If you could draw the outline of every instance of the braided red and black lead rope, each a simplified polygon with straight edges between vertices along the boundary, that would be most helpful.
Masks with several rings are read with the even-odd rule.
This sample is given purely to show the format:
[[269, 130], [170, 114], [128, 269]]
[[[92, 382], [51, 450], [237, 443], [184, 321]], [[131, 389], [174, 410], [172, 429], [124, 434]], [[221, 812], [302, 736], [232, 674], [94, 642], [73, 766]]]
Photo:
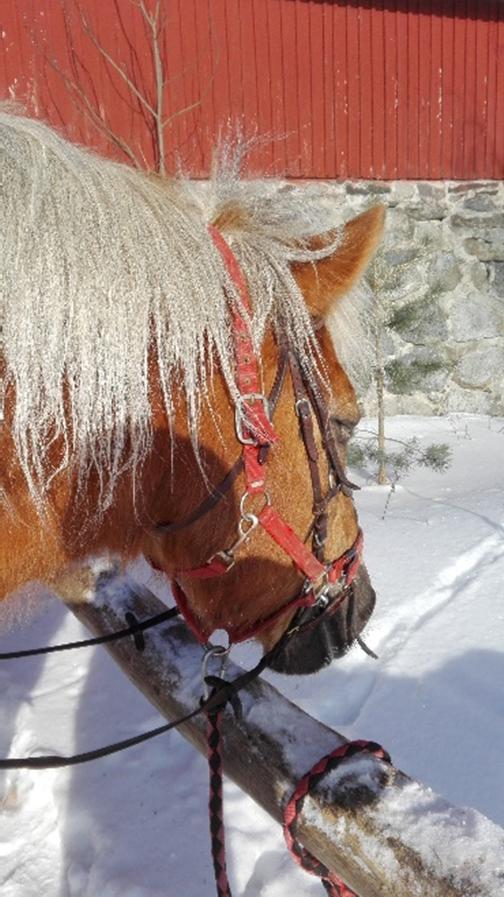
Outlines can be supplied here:
[[353, 890], [347, 887], [341, 879], [332, 872], [306, 849], [299, 844], [296, 835], [297, 822], [305, 797], [318, 783], [326, 773], [338, 767], [342, 761], [362, 752], [367, 752], [380, 759], [390, 762], [390, 756], [381, 746], [376, 743], [363, 740], [358, 740], [342, 745], [321, 759], [302, 777], [284, 810], [284, 834], [288, 849], [295, 861], [306, 871], [320, 877], [325, 888], [330, 897], [358, 897]]
[[221, 710], [215, 713], [207, 714], [207, 737], [209, 772], [209, 815], [212, 856], [218, 897], [232, 897], [227, 874], [226, 862], [225, 835], [223, 813], [223, 779], [220, 725], [223, 711]]

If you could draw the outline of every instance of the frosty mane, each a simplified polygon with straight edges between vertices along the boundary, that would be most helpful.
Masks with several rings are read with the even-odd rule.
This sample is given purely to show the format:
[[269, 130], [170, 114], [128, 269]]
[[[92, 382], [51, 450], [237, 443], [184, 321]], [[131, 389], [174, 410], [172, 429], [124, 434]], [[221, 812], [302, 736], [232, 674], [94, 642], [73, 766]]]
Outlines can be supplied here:
[[0, 316], [6, 387], [14, 386], [16, 401], [12, 433], [22, 468], [34, 498], [41, 504], [48, 482], [47, 448], [58, 439], [64, 447], [60, 470], [73, 461], [83, 476], [92, 466], [107, 472], [106, 504], [126, 460], [133, 465], [142, 460], [151, 440], [148, 355], [155, 352], [166, 413], [173, 416], [175, 394], [182, 388], [186, 396], [189, 429], [196, 446], [201, 403], [207, 401], [212, 365], [218, 366], [232, 395], [236, 394], [230, 333], [230, 304], [238, 299], [206, 226], [217, 222], [240, 261], [249, 285], [253, 308], [252, 332], [258, 348], [268, 325], [284, 332], [309, 372], [318, 364], [310, 316], [289, 265], [294, 261], [314, 261], [333, 252], [337, 241], [320, 252], [308, 251], [307, 239], [334, 227], [334, 213], [315, 195], [294, 191], [274, 192], [260, 183], [240, 181], [235, 162], [221, 167], [209, 185], [197, 188], [183, 180], [166, 182], [104, 159], [65, 140], [46, 125], [0, 109]]

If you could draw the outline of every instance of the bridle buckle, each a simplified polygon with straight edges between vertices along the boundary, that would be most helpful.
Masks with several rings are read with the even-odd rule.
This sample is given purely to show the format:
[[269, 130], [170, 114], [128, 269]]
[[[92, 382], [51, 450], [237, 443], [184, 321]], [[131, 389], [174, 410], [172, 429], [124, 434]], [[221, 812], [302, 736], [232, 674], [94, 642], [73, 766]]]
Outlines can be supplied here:
[[256, 402], [260, 402], [264, 414], [268, 422], [271, 423], [270, 408], [268, 398], [262, 393], [251, 392], [251, 393], [242, 394], [237, 397], [235, 407], [235, 425], [236, 435], [239, 442], [244, 445], [258, 445], [258, 438], [253, 433], [249, 436], [245, 435], [244, 430], [251, 430], [250, 424], [247, 421], [243, 406], [246, 404], [250, 405]]
[[343, 574], [337, 580], [331, 581], [329, 577], [330, 570], [326, 569], [318, 581], [310, 586], [315, 599], [312, 606], [317, 607], [320, 611], [325, 611], [339, 594], [344, 590], [345, 584], [345, 579]]
[[236, 562], [235, 560], [233, 548], [221, 550], [213, 554], [209, 559], [207, 563], [210, 567], [216, 560], [221, 561], [225, 568], [226, 569], [222, 572], [226, 573], [233, 568]]

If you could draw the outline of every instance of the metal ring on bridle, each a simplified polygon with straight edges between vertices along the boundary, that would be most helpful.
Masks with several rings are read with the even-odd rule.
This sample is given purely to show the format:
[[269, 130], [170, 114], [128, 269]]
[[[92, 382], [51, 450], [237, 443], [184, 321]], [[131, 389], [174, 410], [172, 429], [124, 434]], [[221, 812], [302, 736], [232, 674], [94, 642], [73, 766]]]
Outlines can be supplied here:
[[238, 530], [240, 534], [240, 537], [246, 537], [251, 531], [257, 527], [259, 523], [259, 519], [255, 514], [251, 513], [246, 513], [241, 516], [238, 526]]
[[223, 668], [226, 660], [231, 650], [231, 643], [227, 647], [220, 645], [211, 645], [207, 646], [202, 661], [202, 667], [201, 672], [203, 683], [204, 697], [206, 701], [210, 694], [210, 690], [206, 680], [208, 673], [208, 667], [212, 658], [217, 657], [221, 657], [221, 669], [220, 674], [222, 675]]
[[[246, 502], [248, 498], [254, 498], [254, 494], [247, 491], [243, 493], [243, 494], [240, 500], [239, 509], [241, 518], [246, 519], [257, 518], [257, 512], [247, 512], [245, 509]], [[260, 493], [260, 494], [264, 500], [263, 506], [258, 513], [260, 514], [264, 509], [266, 507], [271, 505], [271, 497], [269, 492], [265, 491]]]

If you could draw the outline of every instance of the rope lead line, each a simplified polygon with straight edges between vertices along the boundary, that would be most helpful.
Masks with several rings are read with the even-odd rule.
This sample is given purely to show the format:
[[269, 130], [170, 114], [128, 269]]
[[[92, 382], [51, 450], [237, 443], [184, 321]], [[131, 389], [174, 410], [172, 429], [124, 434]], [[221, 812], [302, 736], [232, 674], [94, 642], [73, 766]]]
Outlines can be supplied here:
[[21, 769], [40, 770], [70, 767], [106, 757], [142, 743], [166, 732], [190, 720], [201, 712], [201, 707], [172, 722], [108, 746], [68, 757], [51, 755], [22, 758], [9, 758], [0, 760], [0, 769]]
[[[111, 755], [142, 743], [167, 732], [203, 713], [211, 713], [223, 710], [228, 701], [236, 707], [237, 692], [256, 679], [288, 638], [288, 634], [284, 634], [276, 645], [260, 659], [255, 667], [239, 676], [231, 682], [208, 676], [210, 686], [216, 686], [207, 699], [202, 699], [199, 706], [185, 715], [171, 722], [146, 732], [101, 748], [67, 757], [50, 755], [34, 757], [0, 759], [0, 769], [51, 769], [75, 766]], [[175, 616], [173, 609], [165, 613]]]
[[345, 883], [297, 841], [296, 832], [298, 820], [305, 798], [327, 772], [336, 769], [343, 761], [362, 752], [366, 752], [390, 764], [391, 759], [388, 753], [377, 743], [364, 740], [358, 740], [343, 744], [327, 755], [321, 758], [299, 781], [284, 810], [284, 822], [283, 827], [285, 840], [290, 854], [297, 864], [306, 871], [320, 878], [327, 892], [330, 897], [359, 897]]
[[131, 612], [127, 612], [126, 621], [131, 623], [127, 628], [104, 635], [83, 640], [56, 645], [23, 650], [14, 652], [0, 653], [0, 660], [9, 660], [60, 652], [103, 644], [133, 636], [138, 650], [143, 651], [143, 639], [139, 640], [139, 634], [173, 618], [179, 614], [178, 608], [172, 608], [142, 622], [138, 622]]
[[207, 714], [207, 744], [209, 775], [209, 821], [211, 841], [211, 849], [217, 893], [217, 897], [232, 897], [227, 872], [225, 833], [223, 811], [223, 770], [221, 740], [221, 728], [222, 710]]
[[[198, 707], [174, 721], [111, 745], [69, 757], [51, 756], [0, 759], [0, 769], [21, 769], [38, 770], [71, 767], [109, 756], [152, 739], [177, 727], [203, 713], [207, 716], [207, 737], [210, 783], [209, 810], [213, 860], [218, 897], [232, 897], [227, 875], [222, 792], [222, 777], [223, 773], [222, 752], [221, 721], [225, 707], [230, 703], [238, 719], [242, 716], [238, 692], [255, 680], [291, 637], [291, 632], [287, 631], [270, 651], [264, 654], [255, 667], [230, 682], [214, 676], [205, 676], [205, 684], [213, 689], [207, 699], [202, 698]], [[305, 870], [319, 876], [329, 897], [358, 897], [340, 879], [297, 842], [295, 833], [296, 823], [305, 797], [327, 771], [336, 767], [343, 760], [365, 750], [390, 763], [390, 756], [378, 745], [372, 742], [358, 741], [345, 744], [320, 760], [300, 781], [286, 807], [284, 817], [284, 834], [291, 855]], [[86, 640], [94, 644], [125, 637], [155, 625], [176, 615], [176, 608], [141, 623], [97, 639]], [[72, 643], [77, 648], [84, 643]], [[60, 651], [67, 646], [55, 646]]]

